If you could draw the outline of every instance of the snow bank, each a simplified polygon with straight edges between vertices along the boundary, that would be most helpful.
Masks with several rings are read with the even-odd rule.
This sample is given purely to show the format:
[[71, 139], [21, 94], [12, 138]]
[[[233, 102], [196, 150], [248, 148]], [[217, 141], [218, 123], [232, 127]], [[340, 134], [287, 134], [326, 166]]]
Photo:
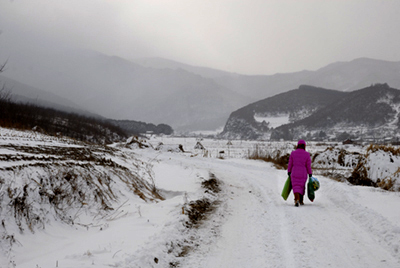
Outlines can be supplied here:
[[56, 138], [37, 133], [18, 131], [13, 131], [0, 128], [0, 217], [1, 221], [0, 232], [0, 255], [7, 256], [8, 262], [13, 263], [15, 258], [14, 251], [15, 246], [22, 245], [23, 236], [27, 233], [34, 233], [46, 230], [50, 225], [57, 224], [87, 228], [94, 226], [103, 228], [108, 220], [124, 215], [120, 210], [121, 204], [127, 199], [140, 199], [146, 202], [150, 202], [162, 199], [156, 189], [150, 168], [146, 163], [135, 158], [134, 154], [130, 151], [119, 150], [108, 147], [85, 144], [62, 138]]
[[400, 150], [389, 146], [375, 146], [371, 145], [367, 150], [367, 152], [360, 160], [352, 175], [353, 179], [359, 179], [357, 180], [367, 179], [371, 180], [373, 184], [371, 185], [380, 187], [386, 190], [400, 191]]

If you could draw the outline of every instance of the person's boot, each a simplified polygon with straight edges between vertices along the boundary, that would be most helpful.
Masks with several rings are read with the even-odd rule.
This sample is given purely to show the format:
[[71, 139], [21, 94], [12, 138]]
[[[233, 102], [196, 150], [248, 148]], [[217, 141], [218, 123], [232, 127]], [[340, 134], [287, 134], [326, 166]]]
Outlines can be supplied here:
[[295, 206], [298, 207], [299, 205], [300, 194], [298, 193], [294, 193], [295, 201]]
[[300, 193], [299, 197], [299, 201], [300, 205], [304, 205], [304, 195], [301, 195]]

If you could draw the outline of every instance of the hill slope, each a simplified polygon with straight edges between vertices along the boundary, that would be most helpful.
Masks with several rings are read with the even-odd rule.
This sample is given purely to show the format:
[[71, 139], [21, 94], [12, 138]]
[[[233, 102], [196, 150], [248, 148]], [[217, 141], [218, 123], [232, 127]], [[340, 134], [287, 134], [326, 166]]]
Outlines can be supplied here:
[[73, 112], [81, 114], [95, 116], [95, 115], [86, 110], [67, 98], [61, 97], [58, 95], [48, 91], [43, 90], [30, 86], [7, 77], [3, 75], [0, 75], [0, 88], [4, 87], [5, 91], [10, 93], [11, 100], [15, 102], [29, 103], [34, 104], [40, 106], [61, 110], [67, 112]]
[[320, 132], [330, 133], [334, 136], [340, 136], [340, 134], [346, 133], [355, 138], [374, 138], [388, 138], [397, 139], [400, 126], [400, 90], [389, 87], [387, 84], [378, 84], [348, 93], [345, 97], [322, 108], [308, 117], [290, 124], [281, 126], [276, 129], [271, 137], [275, 139], [280, 138], [290, 139], [294, 138], [315, 136]]
[[229, 118], [221, 135], [222, 138], [237, 139], [252, 139], [265, 138], [264, 134], [269, 135], [274, 127], [272, 124], [276, 119], [281, 119], [286, 120], [286, 123], [293, 122], [309, 116], [319, 109], [328, 105], [340, 99], [348, 93], [309, 86], [300, 86], [299, 89], [295, 89], [248, 105], [232, 113]]
[[[344, 138], [341, 134], [346, 133], [354, 138], [374, 138], [396, 137], [399, 128], [400, 98], [400, 91], [390, 87], [386, 84], [377, 84], [369, 87], [351, 92], [342, 92], [306, 86], [248, 105], [232, 113], [226, 124], [221, 136], [225, 138], [258, 139], [262, 138], [281, 139], [296, 139], [300, 138], [315, 139], [323, 139], [327, 138], [340, 139]], [[274, 118], [285, 117], [286, 121], [278, 125], [270, 126]]]

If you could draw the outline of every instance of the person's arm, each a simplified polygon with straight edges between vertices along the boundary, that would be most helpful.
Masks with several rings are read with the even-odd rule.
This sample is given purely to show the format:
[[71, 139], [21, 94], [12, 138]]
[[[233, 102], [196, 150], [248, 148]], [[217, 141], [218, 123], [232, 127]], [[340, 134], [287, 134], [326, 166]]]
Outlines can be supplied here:
[[309, 177], [312, 177], [311, 161], [311, 159], [310, 154], [309, 157], [307, 159], [306, 164], [307, 172], [309, 175]]
[[293, 163], [292, 154], [290, 154], [288, 166], [288, 171], [287, 169], [288, 172], [289, 177], [291, 174], [292, 169], [293, 165]]

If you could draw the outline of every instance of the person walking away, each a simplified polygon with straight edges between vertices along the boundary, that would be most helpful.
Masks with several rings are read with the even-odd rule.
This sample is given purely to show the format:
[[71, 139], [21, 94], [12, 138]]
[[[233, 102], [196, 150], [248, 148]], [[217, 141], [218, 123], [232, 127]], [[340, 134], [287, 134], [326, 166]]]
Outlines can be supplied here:
[[294, 194], [294, 198], [295, 206], [304, 205], [305, 186], [307, 181], [307, 175], [312, 178], [311, 159], [310, 154], [305, 150], [306, 146], [306, 142], [303, 140], [299, 140], [297, 146], [296, 150], [292, 151], [289, 158], [288, 169], [288, 174], [291, 178], [292, 188]]

